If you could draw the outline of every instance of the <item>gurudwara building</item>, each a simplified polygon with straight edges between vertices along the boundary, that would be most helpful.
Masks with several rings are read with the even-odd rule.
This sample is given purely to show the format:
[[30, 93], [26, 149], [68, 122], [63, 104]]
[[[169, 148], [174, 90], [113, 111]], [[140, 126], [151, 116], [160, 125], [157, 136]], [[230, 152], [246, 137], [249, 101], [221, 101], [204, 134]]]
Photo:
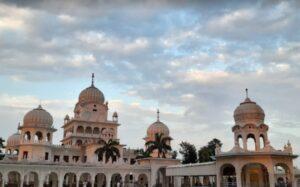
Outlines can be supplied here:
[[[247, 97], [234, 111], [234, 119], [235, 123], [232, 127], [234, 146], [230, 151], [224, 153], [218, 145], [216, 149], [215, 161], [205, 163], [182, 165], [179, 160], [171, 158], [171, 153], [166, 153], [162, 159], [157, 150], [153, 150], [150, 157], [137, 159], [137, 151], [125, 148], [118, 138], [118, 115], [115, 111], [110, 120], [108, 116], [108, 105], [102, 92], [94, 86], [93, 79], [92, 84], [81, 92], [77, 103], [74, 108], [74, 113], [73, 117], [66, 116], [62, 125], [63, 131], [63, 137], [60, 145], [53, 145], [52, 140], [53, 134], [56, 130], [53, 124], [53, 117], [41, 105], [30, 111], [24, 116], [22, 124], [18, 126], [18, 132], [12, 135], [7, 139], [6, 152], [4, 159], [0, 163], [0, 187], [111, 187], [180, 187], [205, 186], [228, 187], [247, 187], [300, 186], [300, 173], [293, 165], [293, 159], [297, 157], [293, 154], [292, 147], [289, 141], [281, 151], [273, 148], [268, 138], [269, 127], [264, 122], [265, 113], [261, 107]], [[157, 134], [161, 134], [169, 140], [166, 144], [171, 145], [171, 137], [168, 127], [160, 121], [158, 116], [157, 120], [147, 128], [145, 142], [154, 141]], [[106, 159], [96, 154], [99, 149], [106, 145], [99, 142], [111, 142], [112, 140], [119, 142], [114, 148], [118, 150], [119, 155]], [[250, 150], [248, 142], [251, 138], [254, 145]]]

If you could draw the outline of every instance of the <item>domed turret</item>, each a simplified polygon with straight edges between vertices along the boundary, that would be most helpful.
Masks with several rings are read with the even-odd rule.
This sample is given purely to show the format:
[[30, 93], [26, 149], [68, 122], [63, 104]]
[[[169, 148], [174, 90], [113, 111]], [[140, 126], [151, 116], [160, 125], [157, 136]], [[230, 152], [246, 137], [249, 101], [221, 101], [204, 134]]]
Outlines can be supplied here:
[[79, 103], [99, 103], [103, 104], [105, 100], [104, 94], [97, 88], [94, 85], [94, 74], [92, 74], [92, 85], [89, 87], [85, 89], [80, 93], [79, 98]]
[[38, 108], [36, 108], [30, 111], [24, 116], [23, 121], [23, 126], [26, 127], [51, 127], [53, 123], [53, 119], [50, 113], [45, 110], [39, 104]]
[[235, 109], [234, 114], [234, 118], [236, 125], [243, 126], [249, 124], [253, 124], [257, 126], [263, 124], [264, 122], [265, 114], [263, 110], [259, 105], [252, 101], [248, 98], [248, 91], [246, 88], [246, 98], [244, 102], [240, 103], [240, 105]]
[[79, 103], [99, 103], [103, 104], [105, 100], [103, 93], [97, 88], [93, 85], [85, 89], [80, 93], [79, 98]]
[[6, 147], [14, 147], [20, 144], [21, 136], [19, 132], [15, 133], [13, 135], [9, 136], [8, 140], [7, 138], [7, 143]]
[[163, 134], [165, 136], [169, 136], [169, 128], [165, 124], [160, 121], [159, 116], [159, 109], [157, 112], [157, 121], [153, 123], [148, 127], [147, 132], [147, 137], [155, 137], [155, 134]]

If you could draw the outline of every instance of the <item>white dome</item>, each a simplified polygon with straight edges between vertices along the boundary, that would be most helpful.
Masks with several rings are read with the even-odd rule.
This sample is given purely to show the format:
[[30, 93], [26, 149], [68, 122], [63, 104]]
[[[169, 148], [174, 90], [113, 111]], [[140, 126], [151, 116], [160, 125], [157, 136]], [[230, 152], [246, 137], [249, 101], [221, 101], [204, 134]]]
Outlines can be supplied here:
[[12, 135], [7, 139], [7, 147], [13, 147], [17, 145], [19, 145], [21, 139], [21, 135], [18, 133], [16, 133]]
[[23, 126], [26, 127], [46, 127], [51, 127], [53, 123], [53, 119], [50, 113], [45, 110], [39, 104], [38, 108], [34, 109], [30, 111], [24, 116], [23, 121]]
[[240, 103], [240, 105], [235, 109], [234, 113], [234, 117], [236, 125], [245, 126], [243, 125], [249, 124], [260, 125], [264, 123], [265, 114], [263, 110], [259, 105], [254, 102], [253, 102], [248, 98], [246, 98], [244, 102]]
[[80, 93], [79, 98], [79, 102], [82, 103], [99, 103], [103, 104], [105, 100], [105, 98], [102, 92], [97, 88], [93, 85], [91, 85], [91, 86], [85, 89]]
[[155, 122], [148, 127], [147, 132], [147, 136], [150, 137], [154, 137], [156, 133], [157, 134], [163, 134], [165, 136], [169, 136], [169, 128], [163, 123], [159, 121], [157, 121]]

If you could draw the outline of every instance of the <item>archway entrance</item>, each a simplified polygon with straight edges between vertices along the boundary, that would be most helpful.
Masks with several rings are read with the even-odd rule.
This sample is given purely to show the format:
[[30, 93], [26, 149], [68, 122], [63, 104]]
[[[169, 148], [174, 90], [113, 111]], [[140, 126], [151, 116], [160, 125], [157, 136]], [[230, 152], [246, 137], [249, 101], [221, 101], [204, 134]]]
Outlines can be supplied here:
[[257, 163], [249, 163], [251, 164], [246, 164], [242, 169], [242, 176], [241, 174], [242, 180], [242, 186], [245, 187], [269, 187], [269, 177], [267, 169], [264, 165]]
[[235, 187], [237, 186], [236, 181], [236, 174], [235, 167], [233, 165], [229, 164], [226, 164], [221, 167], [221, 187]]
[[58, 187], [58, 175], [56, 173], [52, 172], [46, 176], [44, 184], [44, 187]]
[[21, 177], [19, 173], [15, 171], [10, 172], [8, 173], [8, 177], [7, 186], [10, 187], [17, 187], [21, 186]]
[[105, 187], [106, 185], [106, 178], [105, 174], [101, 173], [99, 173], [95, 176], [95, 180], [94, 187]]
[[134, 181], [135, 183], [134, 179], [135, 180], [133, 175], [132, 174], [128, 174], [125, 176], [124, 183], [124, 187], [134, 187]]
[[38, 174], [35, 172], [31, 172], [27, 174], [24, 177], [24, 185], [22, 186], [27, 187], [38, 187], [39, 183], [39, 181]]
[[291, 173], [289, 168], [286, 164], [282, 163], [277, 163], [274, 168], [276, 181], [275, 186], [276, 187], [292, 187], [292, 178]]
[[91, 175], [88, 173], [83, 173], [80, 177], [79, 183], [79, 187], [92, 187], [91, 182]]
[[122, 186], [122, 176], [118, 173], [114, 174], [113, 174], [111, 178], [111, 187], [118, 187]]
[[168, 181], [166, 175], [166, 169], [164, 168], [160, 168], [157, 172], [157, 180], [156, 184], [157, 182], [157, 187], [162, 187], [168, 185], [168, 183], [167, 185]]
[[66, 173], [64, 177], [63, 187], [76, 187], [76, 174], [74, 173]]
[[147, 175], [145, 174], [140, 174], [138, 177], [138, 182], [139, 186], [144, 187], [148, 187], [148, 182]]

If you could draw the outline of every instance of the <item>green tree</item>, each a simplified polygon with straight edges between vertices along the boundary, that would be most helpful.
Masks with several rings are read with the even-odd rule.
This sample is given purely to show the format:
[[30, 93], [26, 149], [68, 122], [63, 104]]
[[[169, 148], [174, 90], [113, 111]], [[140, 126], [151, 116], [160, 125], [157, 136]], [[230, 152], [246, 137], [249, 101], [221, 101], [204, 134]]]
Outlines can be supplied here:
[[134, 152], [137, 154], [136, 159], [146, 158], [150, 157], [150, 153], [146, 151], [143, 149], [139, 149]]
[[207, 162], [215, 160], [213, 158], [215, 155], [215, 150], [217, 143], [221, 148], [222, 144], [221, 141], [215, 138], [213, 140], [209, 141], [207, 145], [200, 148], [200, 150], [198, 152], [198, 160], [200, 163], [203, 162]]
[[215, 157], [215, 151], [217, 143], [220, 147], [223, 145], [221, 141], [218, 139], [214, 138], [213, 140], [209, 141], [207, 146], [211, 152], [213, 157], [214, 155]]
[[172, 149], [170, 145], [168, 145], [168, 142], [172, 139], [169, 137], [164, 137], [163, 134], [155, 134], [155, 140], [153, 141], [149, 141], [145, 143], [147, 150], [145, 150], [151, 154], [154, 150], [158, 150], [158, 156], [160, 159], [162, 155], [162, 158], [166, 158], [166, 153], [167, 155], [168, 151], [171, 151]]
[[4, 154], [2, 154], [2, 149], [5, 148], [4, 144], [5, 140], [4, 139], [0, 137], [0, 159], [1, 161], [4, 157]]
[[172, 159], [176, 159], [178, 154], [178, 152], [174, 150], [173, 152], [172, 150]]
[[96, 150], [95, 153], [96, 154], [98, 155], [98, 161], [103, 160], [103, 155], [105, 158], [105, 162], [107, 163], [111, 157], [113, 163], [114, 162], [118, 160], [117, 159], [120, 157], [120, 153], [118, 148], [117, 147], [119, 144], [119, 142], [111, 139], [106, 142], [105, 140], [101, 139], [99, 140], [99, 144], [102, 146]]
[[181, 142], [180, 144], [180, 148], [179, 153], [182, 154], [183, 158], [182, 163], [185, 164], [192, 163], [196, 163], [197, 161], [197, 154], [196, 149], [194, 145], [187, 142]]

